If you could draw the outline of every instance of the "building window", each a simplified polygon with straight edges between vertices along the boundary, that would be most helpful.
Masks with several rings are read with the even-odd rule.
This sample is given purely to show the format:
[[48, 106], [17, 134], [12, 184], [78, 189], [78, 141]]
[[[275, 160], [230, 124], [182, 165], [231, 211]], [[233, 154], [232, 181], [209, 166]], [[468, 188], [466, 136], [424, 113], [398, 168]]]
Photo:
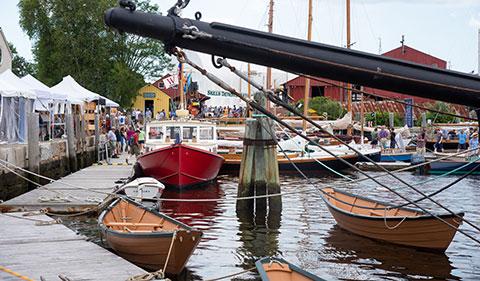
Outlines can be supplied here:
[[159, 89], [164, 89], [165, 87], [163, 81], [159, 82], [158, 85]]
[[360, 90], [362, 89], [360, 85], [353, 85], [352, 88], [353, 89], [352, 92], [352, 102], [356, 102], [361, 101], [361, 93], [358, 91], [362, 91]]
[[324, 92], [325, 88], [326, 87], [315, 86], [311, 87], [311, 96], [312, 98], [316, 97], [320, 97], [324, 96]]

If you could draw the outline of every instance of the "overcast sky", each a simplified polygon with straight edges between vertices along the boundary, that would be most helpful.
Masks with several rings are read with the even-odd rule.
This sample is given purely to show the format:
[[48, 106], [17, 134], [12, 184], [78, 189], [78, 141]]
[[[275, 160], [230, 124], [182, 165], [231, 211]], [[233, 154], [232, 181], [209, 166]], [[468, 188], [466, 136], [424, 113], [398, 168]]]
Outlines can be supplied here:
[[[405, 41], [407, 45], [446, 60], [451, 69], [465, 72], [478, 71], [478, 28], [480, 28], [480, 0], [352, 0], [352, 42], [356, 42], [352, 48], [372, 53], [386, 52], [400, 45], [401, 36], [405, 34]], [[265, 31], [269, 0], [192, 0], [189, 6], [183, 12], [182, 16], [193, 18], [196, 11], [202, 11], [204, 21], [217, 21]], [[339, 46], [346, 45], [345, 0], [313, 0], [313, 41]], [[274, 8], [274, 33], [300, 38], [306, 38], [307, 31], [307, 8], [308, 0], [276, 0]], [[19, 14], [16, 0], [1, 0], [2, 4], [0, 11], [0, 24], [8, 40], [14, 43], [20, 54], [30, 60], [33, 59], [31, 48], [32, 44], [19, 26]], [[152, 2], [158, 4], [163, 13], [177, 0], [152, 0]], [[210, 68], [210, 58], [206, 56], [198, 56], [205, 67]], [[245, 65], [237, 65], [246, 69]]]

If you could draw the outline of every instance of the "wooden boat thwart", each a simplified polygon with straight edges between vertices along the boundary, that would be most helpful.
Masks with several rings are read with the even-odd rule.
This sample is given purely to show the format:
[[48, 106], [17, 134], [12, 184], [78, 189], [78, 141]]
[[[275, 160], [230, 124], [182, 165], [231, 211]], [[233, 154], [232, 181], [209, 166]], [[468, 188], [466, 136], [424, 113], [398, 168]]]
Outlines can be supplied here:
[[255, 264], [258, 271], [262, 280], [263, 281], [306, 281], [310, 280], [319, 281], [323, 281], [325, 280], [304, 270], [288, 262], [283, 259], [279, 258], [266, 257], [259, 260]]
[[[434, 217], [419, 210], [407, 208], [391, 208], [390, 210], [391, 205], [348, 193], [332, 188], [323, 188], [322, 195], [332, 215], [340, 227], [346, 230], [356, 234], [374, 239], [386, 241], [392, 243], [419, 248], [442, 252], [446, 250], [454, 237], [456, 230]], [[463, 220], [451, 214], [437, 215], [452, 225], [458, 228]], [[463, 217], [464, 213], [457, 213], [458, 216]]]
[[114, 201], [108, 208], [103, 211], [99, 217], [99, 226], [110, 247], [119, 255], [129, 261], [150, 271], [156, 271], [163, 268], [167, 262], [165, 274], [175, 275], [181, 272], [201, 239], [202, 232], [195, 230], [180, 222], [163, 214], [150, 210], [135, 202], [128, 199], [121, 198]]

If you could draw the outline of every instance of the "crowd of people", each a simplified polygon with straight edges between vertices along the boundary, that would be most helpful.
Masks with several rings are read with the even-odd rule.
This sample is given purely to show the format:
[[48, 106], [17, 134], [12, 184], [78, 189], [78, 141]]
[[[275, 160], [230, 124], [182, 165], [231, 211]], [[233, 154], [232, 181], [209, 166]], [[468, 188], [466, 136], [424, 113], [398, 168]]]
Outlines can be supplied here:
[[203, 112], [205, 117], [212, 117], [216, 118], [227, 117], [231, 118], [246, 117], [247, 112], [246, 107], [242, 106], [238, 106], [234, 105], [233, 107], [227, 106], [212, 106], [206, 107], [201, 111]]
[[116, 114], [107, 115], [103, 128], [107, 136], [109, 154], [113, 158], [118, 158], [123, 153], [128, 153], [129, 155], [126, 161], [129, 162], [131, 155], [136, 157], [144, 153], [145, 147], [145, 135], [144, 126], [145, 122], [151, 121], [151, 111], [147, 110], [145, 113], [136, 109], [131, 110], [133, 111], [125, 113], [118, 110]]
[[[453, 140], [458, 140], [457, 152], [463, 151], [468, 149], [468, 156], [480, 156], [478, 133], [477, 129], [470, 128], [470, 129], [453, 130], [437, 129], [433, 132], [434, 146], [434, 152], [443, 152], [443, 145], [446, 141]], [[372, 148], [380, 147], [383, 151], [388, 152], [397, 149], [401, 151], [405, 151], [405, 146], [402, 135], [401, 133], [396, 133], [394, 128], [387, 129], [385, 125], [374, 129], [371, 134], [371, 142]], [[426, 154], [426, 146], [428, 139], [426, 129], [423, 127], [416, 137], [416, 152], [419, 154]]]
[[462, 129], [457, 132], [457, 130], [436, 129], [434, 132], [434, 137], [435, 141], [434, 148], [434, 152], [442, 152], [444, 142], [450, 140], [458, 140], [457, 152], [467, 150], [467, 145], [468, 143], [469, 156], [476, 156], [480, 155], [478, 147], [478, 130], [471, 128], [467, 129]]
[[385, 125], [380, 127], [376, 127], [371, 133], [371, 142], [372, 148], [380, 147], [382, 151], [388, 151], [393, 152], [396, 148], [403, 152], [405, 149], [405, 144], [403, 140], [403, 136], [402, 133], [396, 133], [394, 127], [387, 129]]

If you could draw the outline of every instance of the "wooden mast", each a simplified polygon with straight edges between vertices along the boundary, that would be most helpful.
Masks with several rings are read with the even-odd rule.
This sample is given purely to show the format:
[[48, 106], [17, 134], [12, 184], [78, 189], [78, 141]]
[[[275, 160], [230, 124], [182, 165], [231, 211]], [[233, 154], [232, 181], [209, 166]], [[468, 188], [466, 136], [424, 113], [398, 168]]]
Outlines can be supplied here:
[[183, 81], [183, 63], [180, 63], [179, 72], [179, 82], [178, 82], [180, 101], [180, 109], [183, 110], [185, 109], [184, 104], [184, 99], [183, 86], [184, 88]]
[[[351, 45], [351, 40], [350, 19], [350, 0], [346, 0], [346, 17], [347, 25], [346, 23], [347, 29], [347, 48], [350, 49]], [[350, 113], [353, 119], [352, 106], [352, 92], [350, 89], [352, 85], [349, 83], [347, 83], [347, 109], [348, 113]], [[347, 129], [347, 135], [352, 135], [352, 128], [350, 125]]]
[[[305, 78], [305, 84], [304, 105], [304, 112], [303, 112], [305, 116], [308, 116], [308, 112], [310, 93], [310, 80], [309, 78]], [[312, 0], [309, 0], [308, 5], [308, 23], [307, 40], [311, 42], [312, 24]], [[305, 120], [303, 120], [303, 131], [306, 131], [307, 127], [307, 124]]]
[[[269, 9], [268, 28], [268, 32], [271, 33], [273, 32], [273, 12], [274, 0], [270, 0], [269, 5]], [[267, 67], [266, 80], [266, 88], [267, 90], [271, 90], [272, 86], [271, 81], [272, 80], [271, 78], [272, 72], [271, 67]], [[270, 109], [270, 102], [271, 101], [267, 100], [267, 109], [271, 110]]]
[[363, 146], [364, 142], [364, 124], [365, 120], [364, 115], [364, 101], [363, 86], [361, 89], [361, 114], [360, 118], [361, 126], [361, 143]]

